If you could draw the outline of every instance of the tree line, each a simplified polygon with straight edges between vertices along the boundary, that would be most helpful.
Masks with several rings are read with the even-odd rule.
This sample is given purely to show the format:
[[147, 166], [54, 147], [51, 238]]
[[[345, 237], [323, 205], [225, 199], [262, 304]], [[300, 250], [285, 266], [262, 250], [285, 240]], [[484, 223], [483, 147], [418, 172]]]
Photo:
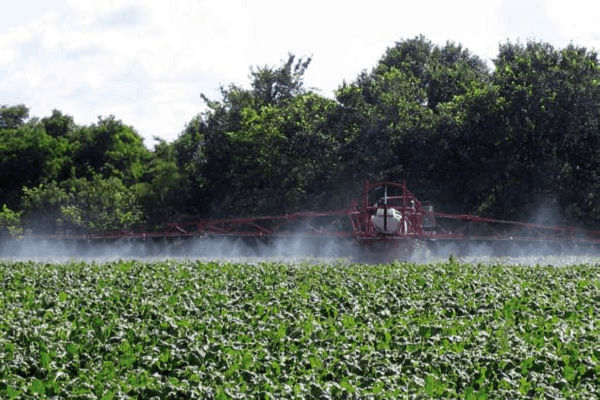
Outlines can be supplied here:
[[221, 99], [203, 97], [207, 109], [189, 121], [177, 139], [169, 143], [159, 139], [153, 149], [147, 148], [138, 132], [113, 116], [99, 118], [95, 125], [81, 126], [56, 109], [45, 118], [30, 117], [26, 105], [3, 105], [0, 111], [0, 225], [15, 234], [31, 231], [101, 231], [200, 218], [271, 215], [307, 210], [343, 209], [357, 196], [365, 180], [405, 181], [418, 198], [432, 201], [440, 211], [473, 213], [508, 220], [532, 220], [539, 205], [559, 212], [559, 217], [535, 221], [600, 227], [600, 132], [598, 124], [600, 97], [600, 66], [596, 52], [572, 44], [564, 48], [534, 41], [501, 44], [492, 69], [461, 45], [449, 41], [441, 47], [420, 36], [390, 46], [372, 69], [359, 74], [354, 81], [341, 83], [331, 99], [304, 87], [303, 77], [312, 60], [291, 55], [279, 65], [250, 68], [250, 88], [232, 84], [220, 88]]

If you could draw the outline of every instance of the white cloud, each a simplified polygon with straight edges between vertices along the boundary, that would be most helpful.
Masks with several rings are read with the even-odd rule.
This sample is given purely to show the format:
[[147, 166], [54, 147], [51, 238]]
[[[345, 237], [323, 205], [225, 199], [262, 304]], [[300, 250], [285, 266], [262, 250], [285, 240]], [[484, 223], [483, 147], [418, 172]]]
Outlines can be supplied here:
[[412, 38], [421, 34], [441, 46], [448, 40], [460, 43], [488, 62], [497, 55], [499, 43], [520, 38], [548, 41], [562, 47], [570, 42], [597, 49], [599, 15], [586, 0], [494, 0], [420, 1], [378, 0], [368, 3], [356, 0], [307, 0], [295, 3], [272, 0], [202, 0], [198, 1], [92, 0], [23, 0], [10, 3], [9, 13], [14, 18], [0, 17], [0, 66], [0, 104], [26, 104], [36, 116], [45, 117], [55, 108], [73, 116], [78, 124], [94, 123], [98, 115], [114, 115], [137, 129], [149, 146], [154, 135], [173, 140], [203, 107], [199, 93], [218, 100], [219, 85], [232, 83], [247, 86], [250, 66], [278, 65], [290, 52], [298, 56], [313, 56], [305, 78], [306, 86], [321, 89], [321, 93], [328, 96], [345, 80], [352, 81], [362, 69], [370, 70], [387, 49], [400, 40]]
[[564, 46], [572, 42], [577, 45], [596, 49], [600, 51], [600, 33], [597, 27], [600, 26], [600, 4], [586, 0], [571, 0], [567, 2], [559, 0], [549, 0], [546, 4], [548, 17], [552, 22], [553, 27], [561, 38], [560, 46]]

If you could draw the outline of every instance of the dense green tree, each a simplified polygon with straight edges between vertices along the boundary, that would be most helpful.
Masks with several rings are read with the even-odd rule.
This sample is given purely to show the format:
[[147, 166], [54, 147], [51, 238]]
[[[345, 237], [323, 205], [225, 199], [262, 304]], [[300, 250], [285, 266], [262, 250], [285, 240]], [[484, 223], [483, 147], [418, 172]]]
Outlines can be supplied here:
[[430, 191], [435, 194], [436, 200], [447, 211], [466, 212], [477, 212], [485, 215], [506, 218], [497, 208], [496, 197], [505, 182], [505, 169], [503, 164], [512, 151], [512, 145], [506, 137], [506, 125], [503, 113], [506, 101], [500, 94], [500, 88], [490, 83], [473, 83], [473, 87], [464, 94], [455, 96], [451, 102], [445, 103], [439, 107], [441, 118], [436, 131], [427, 147], [427, 160], [431, 160], [430, 168], [422, 170], [432, 184], [438, 186]]
[[132, 185], [140, 179], [144, 172], [144, 166], [150, 156], [150, 151], [144, 146], [142, 137], [131, 127], [111, 115], [105, 118], [99, 117], [98, 122], [89, 126], [81, 127], [72, 131], [67, 137], [72, 144], [72, 164], [75, 176], [91, 178], [94, 173], [99, 173], [106, 178], [113, 176], [117, 177], [128, 185]]
[[[221, 90], [222, 101], [211, 101], [203, 97], [209, 108], [196, 122], [198, 139], [193, 158], [195, 169], [203, 179], [205, 212], [220, 215], [240, 215], [289, 212], [319, 201], [319, 194], [331, 179], [330, 173], [336, 163], [336, 150], [339, 145], [340, 135], [330, 130], [329, 122], [336, 103], [312, 92], [306, 92], [303, 87], [303, 75], [311, 59], [298, 59], [291, 54], [281, 67], [265, 67], [251, 71], [251, 90], [232, 85]], [[190, 137], [192, 133], [188, 132], [177, 141]]]
[[78, 127], [70, 117], [55, 109], [50, 117], [28, 119], [29, 111], [25, 106], [2, 106], [0, 118], [0, 203], [5, 206], [4, 216], [23, 216], [29, 223], [44, 229], [53, 229], [61, 225], [89, 229], [109, 229], [139, 224], [144, 218], [131, 186], [139, 184], [151, 152], [143, 146], [142, 139], [134, 130], [112, 117], [99, 119], [97, 124], [87, 127]]
[[157, 143], [152, 151], [152, 155], [147, 165], [142, 182], [137, 184], [133, 187], [143, 207], [147, 222], [153, 225], [160, 224], [171, 221], [196, 218], [198, 205], [194, 203], [194, 186], [191, 181], [192, 174], [188, 173], [185, 168], [187, 164], [180, 161], [186, 157], [179, 157], [176, 151], [182, 147], [181, 141], [175, 146], [157, 138]]
[[355, 84], [342, 86], [337, 93], [337, 99], [341, 104], [340, 111], [347, 127], [351, 132], [350, 136], [353, 140], [346, 144], [345, 154], [351, 158], [345, 161], [349, 167], [354, 166], [352, 178], [361, 181], [365, 179], [380, 180], [401, 176], [406, 173], [406, 159], [399, 163], [395, 162], [405, 153], [402, 148], [406, 139], [413, 135], [421, 135], [431, 122], [432, 114], [431, 110], [423, 106], [419, 98], [424, 99], [425, 93], [416, 83], [413, 78], [394, 68], [381, 75], [375, 74], [362, 74]]
[[36, 118], [23, 123], [0, 129], [0, 204], [6, 204], [12, 208], [18, 207], [20, 201], [21, 187], [26, 186], [34, 186], [46, 179], [54, 179], [63, 168], [64, 159], [61, 144], [46, 133], [42, 124]]
[[27, 119], [29, 119], [29, 110], [24, 104], [12, 106], [4, 105], [0, 105], [0, 130], [5, 129], [13, 129], [18, 127], [24, 124]]
[[94, 174], [91, 179], [83, 178], [73, 178], [60, 182], [53, 181], [30, 188], [24, 187], [22, 205], [26, 226], [36, 231], [75, 230], [82, 229], [86, 231], [102, 231], [131, 228], [140, 225], [144, 219], [142, 209], [133, 190], [129, 188], [117, 177], [104, 178], [98, 174]]
[[304, 86], [303, 78], [306, 71], [311, 62], [311, 58], [296, 60], [295, 55], [289, 54], [287, 59], [282, 66], [275, 68], [268, 66], [260, 67], [255, 69], [251, 68], [250, 79], [251, 77], [252, 93], [254, 98], [260, 105], [269, 105], [280, 104], [293, 98], [297, 95], [304, 93]]
[[272, 106], [264, 106], [257, 110], [249, 107], [244, 110], [244, 117], [241, 131], [231, 133], [229, 140], [235, 150], [229, 171], [232, 193], [226, 201], [232, 211], [236, 210], [275, 213], [295, 211], [316, 201], [329, 179], [328, 173], [335, 161], [337, 142], [336, 136], [327, 131], [327, 120], [335, 106], [334, 102], [313, 93], [307, 93], [296, 96], [282, 105]]
[[47, 178], [61, 181], [70, 177], [72, 172], [75, 168], [73, 162], [73, 153], [78, 144], [72, 140], [75, 131], [80, 128], [74, 122], [72, 117], [54, 109], [51, 116], [42, 118], [40, 121], [47, 135], [51, 137], [54, 148], [50, 162], [52, 166], [53, 174]]
[[246, 216], [345, 207], [366, 180], [407, 180], [417, 197], [429, 199], [447, 212], [475, 212], [504, 219], [529, 219], [538, 204], [551, 201], [572, 222], [600, 225], [600, 133], [597, 120], [600, 101], [600, 71], [596, 52], [572, 45], [559, 50], [546, 43], [502, 43], [492, 73], [481, 60], [453, 41], [439, 47], [420, 35], [389, 47], [371, 71], [360, 73], [354, 82], [341, 84], [333, 101], [305, 88], [303, 80], [311, 59], [290, 56], [279, 65], [250, 68], [249, 88], [233, 85], [221, 87], [221, 98], [215, 101], [201, 95], [208, 108], [192, 119], [174, 143], [159, 140], [152, 150], [147, 149], [137, 131], [113, 116], [99, 118], [96, 124], [78, 127], [71, 117], [55, 109], [49, 117], [30, 119], [26, 105], [0, 107], [0, 224], [14, 226], [18, 218], [48, 229], [115, 229], [140, 224], [205, 217]]
[[55, 138], [59, 138], [63, 137], [72, 136], [74, 131], [77, 127], [72, 117], [68, 115], [64, 115], [61, 111], [54, 109], [51, 116], [42, 118], [41, 122], [47, 134]]
[[373, 71], [373, 75], [382, 76], [393, 69], [400, 71], [412, 80], [411, 84], [416, 85], [425, 93], [413, 100], [433, 110], [440, 104], [452, 101], [453, 97], [464, 93], [470, 89], [472, 82], [485, 81], [489, 79], [489, 70], [483, 61], [458, 44], [449, 41], [442, 47], [434, 44], [421, 35], [413, 39], [405, 40], [388, 49]]
[[[505, 154], [503, 169], [505, 173], [502, 195], [498, 202], [505, 207], [520, 208], [510, 213], [514, 215], [531, 209], [544, 199], [558, 199], [562, 208], [570, 210], [568, 216], [583, 220], [583, 215], [598, 215], [599, 205], [595, 195], [597, 193], [600, 155], [599, 151], [598, 108], [600, 104], [600, 71], [596, 53], [570, 45], [561, 51], [545, 43], [529, 42], [525, 45], [508, 43], [500, 47], [500, 54], [495, 61], [496, 67], [494, 79], [506, 101], [502, 112], [506, 126], [506, 140], [511, 143], [510, 154]], [[593, 221], [598, 222], [600, 218], [594, 216]]]
[[[249, 91], [231, 84], [228, 88], [221, 87], [222, 101], [212, 101], [203, 96], [209, 110], [197, 116], [195, 129], [188, 130], [176, 141], [176, 145], [181, 145], [188, 149], [187, 163], [194, 165], [187, 168], [194, 170], [206, 181], [206, 193], [201, 199], [201, 213], [207, 215], [221, 215], [222, 205], [230, 192], [230, 188], [232, 183], [230, 171], [235, 152], [241, 150], [236, 148], [230, 140], [232, 133], [240, 131], [242, 126], [242, 110], [253, 102], [252, 95]], [[193, 150], [193, 157], [189, 156]], [[246, 157], [252, 157], [248, 153]]]
[[390, 180], [409, 180], [420, 193], [436, 196], [435, 200], [442, 200], [450, 194], [447, 190], [442, 190], [440, 184], [459, 174], [469, 173], [455, 156], [457, 152], [452, 143], [460, 136], [460, 123], [453, 114], [454, 108], [449, 106], [457, 97], [465, 95], [476, 88], [484, 86], [489, 80], [489, 72], [484, 63], [459, 45], [449, 42], [443, 48], [435, 45], [421, 36], [403, 41], [388, 49], [371, 73], [362, 72], [354, 83], [342, 85], [336, 94], [345, 126], [352, 131], [352, 140], [342, 149], [347, 167], [355, 169], [353, 179]]
[[16, 212], [10, 209], [4, 204], [2, 209], [0, 212], [0, 231], [6, 230], [11, 237], [20, 237], [23, 232], [22, 223], [21, 219], [22, 211]]

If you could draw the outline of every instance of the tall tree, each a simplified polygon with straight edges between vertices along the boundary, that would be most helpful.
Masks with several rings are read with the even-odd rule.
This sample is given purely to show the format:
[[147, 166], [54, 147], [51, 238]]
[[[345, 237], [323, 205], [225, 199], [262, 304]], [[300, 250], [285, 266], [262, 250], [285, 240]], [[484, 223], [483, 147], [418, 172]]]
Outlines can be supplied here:
[[[175, 143], [167, 143], [163, 140], [159, 139], [146, 166], [142, 181], [133, 187], [143, 207], [148, 223], [152, 225], [159, 225], [169, 221], [193, 218], [198, 217], [199, 203], [201, 198], [198, 194], [200, 182], [192, 169], [194, 163], [187, 153], [190, 136], [183, 134]], [[182, 138], [188, 139], [183, 142]], [[183, 150], [184, 154], [179, 153]]]
[[250, 76], [253, 96], [260, 104], [267, 105], [279, 104], [286, 101], [290, 100], [295, 96], [304, 93], [303, 82], [303, 77], [311, 61], [311, 58], [296, 60], [295, 55], [289, 54], [287, 60], [278, 68], [267, 66], [256, 68], [251, 68]]
[[73, 134], [73, 132], [76, 128], [75, 122], [71, 116], [63, 114], [61, 111], [54, 109], [52, 112], [51, 116], [42, 118], [41, 122], [47, 134], [55, 138], [59, 138], [68, 136]]
[[[442, 194], [439, 188], [441, 179], [439, 173], [457, 173], [460, 168], [455, 162], [447, 157], [450, 145], [458, 133], [457, 122], [449, 112], [453, 109], [448, 107], [457, 96], [465, 95], [474, 87], [482, 86], [490, 79], [488, 69], [481, 60], [459, 45], [449, 42], [443, 47], [435, 46], [423, 36], [403, 41], [388, 49], [371, 73], [363, 72], [354, 83], [343, 85], [336, 94], [341, 106], [342, 118], [353, 132], [353, 139], [346, 145], [351, 151], [342, 150], [349, 158], [345, 163], [361, 171], [354, 176], [370, 179], [409, 180], [425, 192]], [[449, 164], [441, 168], [438, 155], [444, 155]]]
[[465, 93], [474, 81], [484, 81], [489, 79], [489, 70], [482, 60], [465, 49], [459, 44], [448, 42], [442, 47], [435, 45], [421, 35], [416, 38], [398, 42], [392, 47], [388, 49], [373, 71], [373, 75], [383, 75], [392, 69], [400, 70], [415, 82], [425, 93], [425, 98], [414, 99], [433, 110], [440, 104], [452, 101], [453, 96]]
[[[525, 45], [508, 43], [501, 46], [499, 55], [495, 62], [496, 66], [494, 80], [501, 89], [501, 95], [507, 99], [506, 106], [503, 112], [507, 129], [506, 138], [512, 145], [512, 155], [505, 166], [507, 181], [503, 193], [503, 203], [514, 205], [518, 202], [528, 210], [546, 198], [559, 198], [562, 208], [570, 210], [568, 216], [580, 219], [585, 215], [598, 215], [600, 205], [595, 195], [598, 188], [600, 132], [598, 128], [598, 107], [600, 103], [600, 70], [596, 53], [571, 45], [559, 51], [547, 43], [529, 42]], [[600, 221], [600, 217], [594, 217], [594, 223]]]
[[232, 85], [221, 90], [222, 101], [211, 101], [203, 97], [210, 109], [200, 119], [197, 125], [200, 139], [195, 150], [194, 162], [205, 183], [206, 211], [223, 215], [258, 214], [290, 211], [316, 200], [308, 193], [311, 187], [322, 187], [331, 168], [333, 151], [338, 135], [329, 132], [327, 122], [335, 103], [303, 88], [303, 75], [311, 60], [297, 59], [292, 54], [280, 67], [265, 67], [250, 71], [251, 89], [245, 89]]
[[50, 232], [57, 230], [75, 230], [82, 229], [87, 232], [132, 228], [141, 224], [144, 218], [141, 207], [132, 189], [128, 188], [118, 177], [105, 178], [98, 174], [94, 174], [91, 179], [83, 178], [72, 178], [59, 182], [53, 181], [29, 188], [23, 188], [22, 208], [25, 214], [23, 217], [27, 226], [37, 232], [43, 231]]
[[29, 110], [18, 105], [15, 109], [5, 108], [6, 114], [3, 114], [4, 127], [0, 127], [0, 204], [6, 204], [13, 209], [19, 205], [22, 186], [36, 185], [43, 180], [54, 179], [62, 169], [64, 160], [63, 148], [60, 143], [46, 133], [43, 125], [35, 118], [25, 122]]
[[128, 185], [134, 184], [143, 176], [144, 166], [150, 156], [150, 151], [144, 146], [142, 137], [131, 127], [112, 116], [104, 118], [99, 116], [98, 123], [76, 129], [67, 136], [73, 145], [72, 159], [76, 177], [92, 178], [93, 173], [99, 173], [105, 177], [116, 176]]
[[29, 119], [29, 109], [25, 105], [22, 104], [13, 106], [3, 105], [0, 106], [0, 129], [13, 129], [18, 127], [24, 124], [27, 119]]

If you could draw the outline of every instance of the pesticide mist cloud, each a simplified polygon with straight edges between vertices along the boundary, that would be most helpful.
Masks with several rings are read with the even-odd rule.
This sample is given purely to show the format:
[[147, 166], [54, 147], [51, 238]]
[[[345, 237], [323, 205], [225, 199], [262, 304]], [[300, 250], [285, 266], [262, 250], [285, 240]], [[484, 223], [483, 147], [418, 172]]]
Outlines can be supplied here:
[[[92, 242], [29, 238], [17, 241], [0, 241], [0, 258], [25, 261], [61, 262], [75, 260], [99, 263], [118, 260], [133, 259], [157, 259], [186, 258], [238, 262], [257, 262], [275, 259], [286, 261], [311, 260], [316, 262], [334, 259], [343, 259], [353, 262], [374, 264], [394, 262], [394, 258], [384, 254], [372, 257], [361, 252], [358, 246], [330, 238], [320, 238], [316, 240], [295, 237], [279, 238], [267, 243], [257, 240], [245, 238], [221, 237], [206, 239], [166, 240], [162, 239], [153, 241], [124, 240], [100, 242], [96, 240]], [[587, 247], [581, 247], [556, 243], [537, 243], [504, 245], [500, 251], [493, 243], [478, 243], [473, 241], [461, 243], [438, 243], [430, 248], [418, 245], [411, 254], [403, 257], [397, 261], [421, 264], [430, 264], [444, 262], [452, 257], [461, 263], [478, 264], [528, 265], [544, 265], [563, 266], [581, 264], [600, 264], [600, 253]]]
[[358, 248], [333, 239], [321, 238], [314, 240], [294, 237], [274, 239], [268, 243], [250, 238], [219, 237], [210, 239], [188, 238], [181, 240], [162, 239], [154, 240], [75, 241], [34, 238], [25, 238], [21, 240], [11, 240], [0, 242], [0, 257], [21, 260], [42, 260], [79, 259], [91, 261], [102, 261], [124, 259], [168, 258], [199, 258], [223, 260], [243, 258], [252, 258], [256, 259], [277, 257], [286, 259], [303, 258], [358, 258]]

